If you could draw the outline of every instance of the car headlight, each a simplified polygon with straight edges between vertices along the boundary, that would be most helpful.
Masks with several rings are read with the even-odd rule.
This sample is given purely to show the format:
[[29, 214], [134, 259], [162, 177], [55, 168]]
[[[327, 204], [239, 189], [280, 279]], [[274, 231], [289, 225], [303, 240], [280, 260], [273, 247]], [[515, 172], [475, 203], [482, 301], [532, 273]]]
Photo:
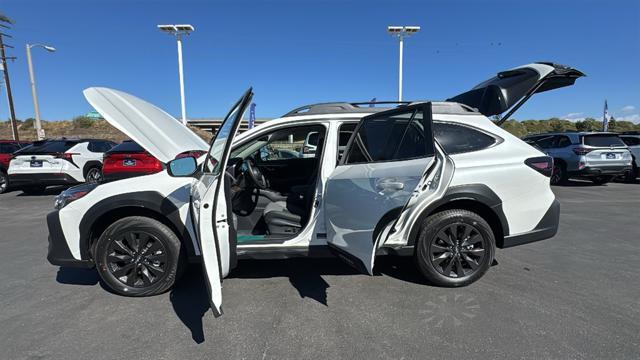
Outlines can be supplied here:
[[59, 210], [63, 208], [68, 205], [68, 204], [85, 196], [99, 185], [97, 184], [84, 184], [69, 188], [65, 190], [57, 196], [56, 196], [54, 204], [55, 209]]

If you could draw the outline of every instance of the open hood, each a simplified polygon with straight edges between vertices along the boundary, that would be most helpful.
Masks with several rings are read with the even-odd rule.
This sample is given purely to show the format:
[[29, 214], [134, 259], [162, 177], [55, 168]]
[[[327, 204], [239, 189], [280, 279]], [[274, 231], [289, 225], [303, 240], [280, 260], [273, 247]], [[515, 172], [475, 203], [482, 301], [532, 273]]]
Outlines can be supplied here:
[[494, 77], [479, 84], [472, 89], [446, 100], [464, 104], [477, 109], [481, 113], [487, 116], [499, 115], [512, 108], [513, 108], [507, 115], [503, 117], [504, 121], [534, 94], [562, 87], [573, 85], [578, 77], [586, 76], [581, 72], [569, 67], [552, 63], [540, 62], [521, 66], [506, 71], [500, 72]]
[[83, 91], [86, 99], [109, 123], [124, 133], [164, 164], [173, 159], [180, 153], [193, 150], [208, 151], [208, 146], [206, 142], [176, 119], [161, 109], [132, 95], [117, 90], [100, 87], [92, 87]]

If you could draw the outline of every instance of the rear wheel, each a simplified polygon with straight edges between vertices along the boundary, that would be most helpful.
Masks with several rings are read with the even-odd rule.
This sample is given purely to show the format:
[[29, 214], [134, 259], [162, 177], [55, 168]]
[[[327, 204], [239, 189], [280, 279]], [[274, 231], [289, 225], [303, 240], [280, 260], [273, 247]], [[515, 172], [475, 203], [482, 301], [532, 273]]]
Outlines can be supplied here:
[[613, 177], [611, 176], [598, 176], [591, 179], [592, 182], [597, 185], [603, 185], [611, 181]]
[[495, 250], [495, 242], [494, 235], [488, 223], [477, 214], [467, 210], [459, 209], [453, 209], [437, 213], [429, 217], [424, 221], [417, 244], [415, 255], [418, 266], [422, 274], [432, 283], [439, 286], [452, 287], [466, 286], [474, 282], [484, 275], [493, 261]]
[[1, 194], [7, 191], [9, 186], [9, 179], [6, 173], [5, 172], [0, 170], [0, 194]]
[[27, 186], [22, 188], [23, 193], [30, 195], [38, 195], [42, 194], [46, 190], [46, 186], [39, 185], [37, 186]]
[[635, 160], [632, 167], [632, 169], [625, 175], [624, 180], [625, 182], [630, 183], [635, 183], [636, 181], [637, 176], [639, 175], [638, 168], [635, 163]]
[[94, 245], [94, 259], [99, 275], [109, 289], [116, 293], [127, 296], [147, 296], [160, 294], [171, 288], [182, 273], [185, 255], [180, 241], [170, 228], [158, 221], [147, 217], [133, 216], [118, 220], [109, 226], [103, 233]]
[[101, 182], [103, 177], [101, 168], [97, 167], [91, 167], [87, 172], [85, 176], [85, 179], [87, 183], [97, 183]]
[[563, 162], [555, 161], [554, 162], [554, 166], [552, 172], [551, 178], [550, 179], [550, 183], [553, 185], [559, 185], [565, 183], [567, 180], [567, 173], [565, 164]]

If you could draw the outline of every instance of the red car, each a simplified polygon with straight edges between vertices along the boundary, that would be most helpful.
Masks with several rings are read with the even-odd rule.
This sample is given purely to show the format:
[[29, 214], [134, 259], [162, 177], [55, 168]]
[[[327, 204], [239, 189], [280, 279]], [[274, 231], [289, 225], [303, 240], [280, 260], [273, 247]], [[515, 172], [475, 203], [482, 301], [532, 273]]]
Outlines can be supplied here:
[[102, 169], [104, 181], [111, 181], [160, 172], [164, 169], [164, 164], [151, 155], [134, 141], [129, 140], [121, 143], [104, 154], [103, 165]]
[[18, 150], [29, 145], [29, 142], [19, 142], [11, 140], [0, 140], [0, 194], [4, 192], [8, 189], [9, 185], [9, 180], [7, 175], [7, 171], [13, 153]]

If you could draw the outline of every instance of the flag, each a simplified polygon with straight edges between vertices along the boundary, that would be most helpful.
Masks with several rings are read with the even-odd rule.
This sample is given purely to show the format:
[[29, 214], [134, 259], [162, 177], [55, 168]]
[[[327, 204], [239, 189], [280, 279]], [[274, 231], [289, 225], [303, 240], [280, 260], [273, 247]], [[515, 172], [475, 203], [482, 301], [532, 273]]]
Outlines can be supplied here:
[[374, 107], [375, 104], [372, 104], [376, 102], [377, 98], [375, 97], [373, 98], [372, 98], [370, 102], [371, 102], [369, 105], [369, 107]]
[[610, 117], [608, 111], [608, 107], [607, 100], [605, 100], [603, 116], [603, 126], [602, 130], [603, 132], [607, 132], [608, 130], [609, 121]]
[[253, 102], [250, 106], [250, 114], [248, 124], [248, 129], [252, 129], [255, 125], [255, 112], [256, 104], [254, 103]]

